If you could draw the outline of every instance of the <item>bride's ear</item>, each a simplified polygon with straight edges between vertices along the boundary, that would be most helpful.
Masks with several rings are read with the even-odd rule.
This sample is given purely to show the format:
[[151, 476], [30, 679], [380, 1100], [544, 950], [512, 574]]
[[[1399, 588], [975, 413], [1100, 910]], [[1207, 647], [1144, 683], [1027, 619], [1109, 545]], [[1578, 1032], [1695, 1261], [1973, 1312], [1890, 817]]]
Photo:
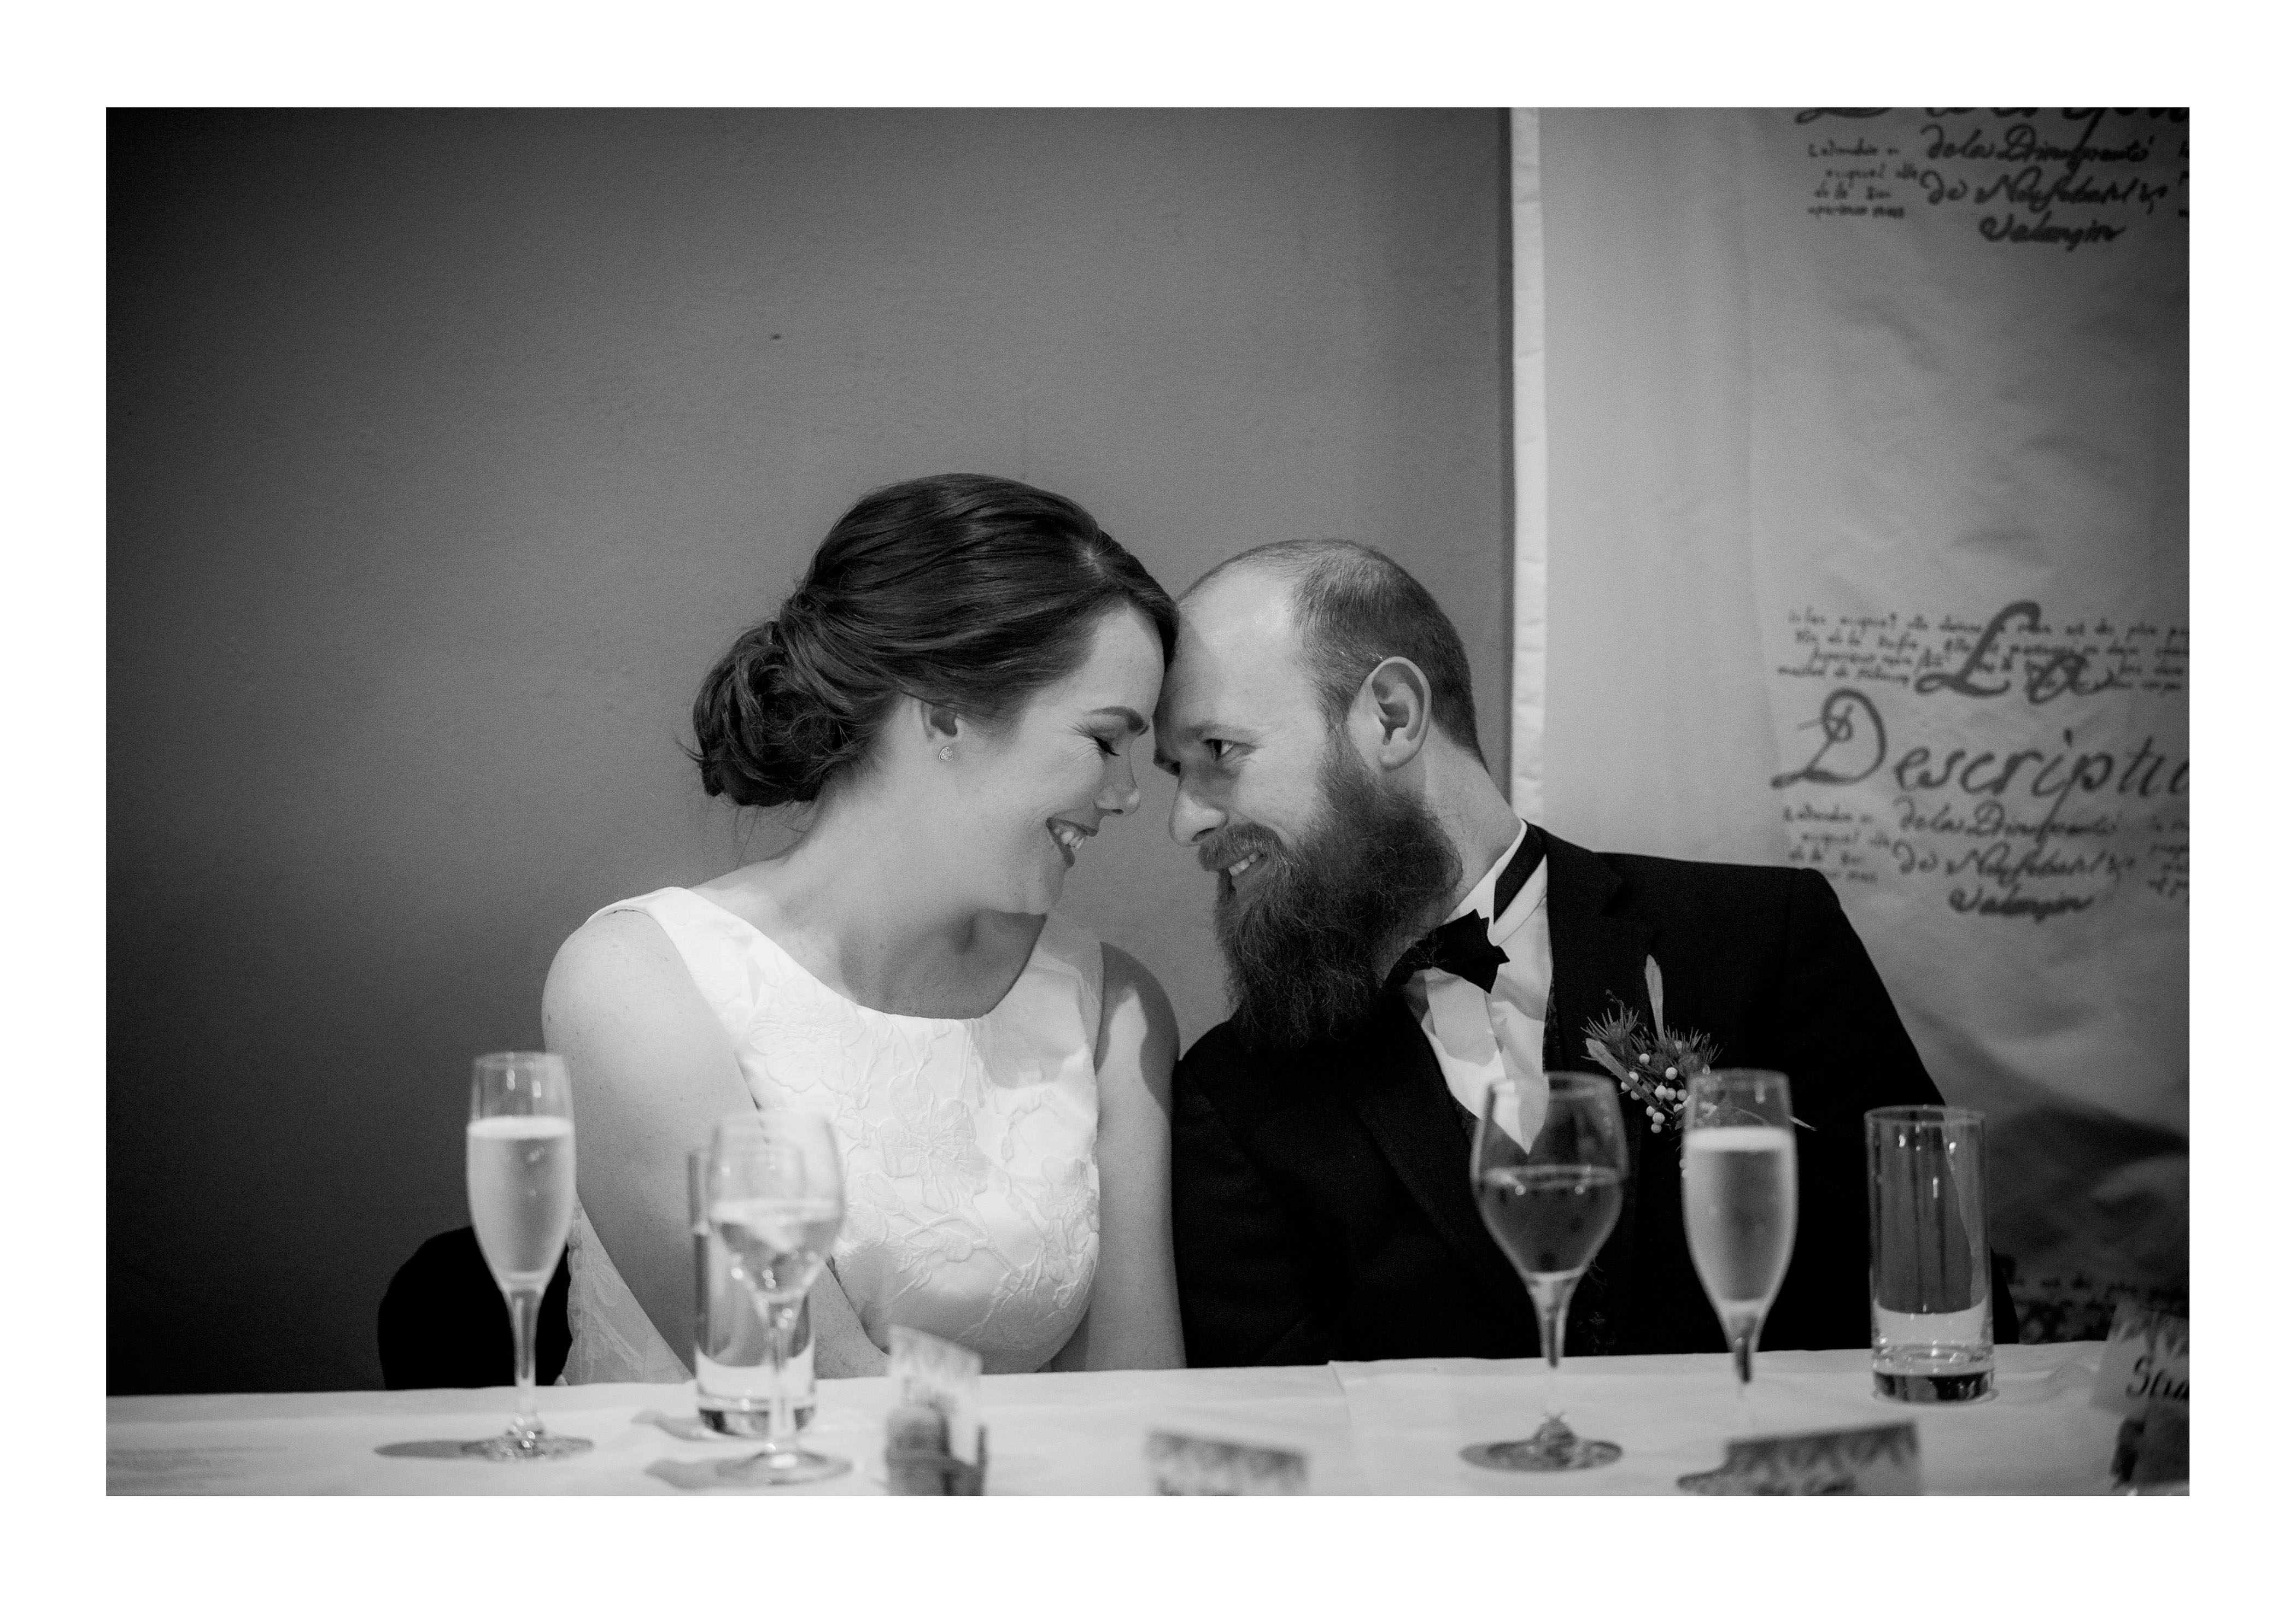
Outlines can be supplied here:
[[944, 706], [912, 700], [911, 710], [916, 720], [921, 737], [939, 757], [954, 758], [954, 747], [964, 732], [964, 722], [954, 709]]

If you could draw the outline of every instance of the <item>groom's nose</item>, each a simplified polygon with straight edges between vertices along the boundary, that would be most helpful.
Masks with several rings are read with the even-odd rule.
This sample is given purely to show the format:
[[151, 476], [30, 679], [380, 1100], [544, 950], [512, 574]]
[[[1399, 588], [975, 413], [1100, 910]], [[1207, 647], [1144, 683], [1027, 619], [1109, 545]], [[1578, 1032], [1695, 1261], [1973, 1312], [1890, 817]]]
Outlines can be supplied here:
[[1176, 792], [1169, 824], [1170, 834], [1177, 842], [1184, 846], [1192, 845], [1208, 831], [1219, 828], [1226, 821], [1220, 811], [1207, 805], [1197, 796], [1188, 781], [1184, 776]]

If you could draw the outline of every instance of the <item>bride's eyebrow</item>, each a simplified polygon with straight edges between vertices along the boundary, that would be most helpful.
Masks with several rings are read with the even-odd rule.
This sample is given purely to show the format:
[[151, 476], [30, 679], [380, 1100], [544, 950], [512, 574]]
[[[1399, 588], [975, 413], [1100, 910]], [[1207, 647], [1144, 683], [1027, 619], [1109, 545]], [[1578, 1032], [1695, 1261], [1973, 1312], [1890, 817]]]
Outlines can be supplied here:
[[1146, 732], [1150, 727], [1147, 720], [1134, 708], [1123, 706], [1108, 706], [1090, 710], [1085, 716], [1091, 717], [1104, 716], [1113, 716], [1121, 720], [1128, 732], [1136, 736]]

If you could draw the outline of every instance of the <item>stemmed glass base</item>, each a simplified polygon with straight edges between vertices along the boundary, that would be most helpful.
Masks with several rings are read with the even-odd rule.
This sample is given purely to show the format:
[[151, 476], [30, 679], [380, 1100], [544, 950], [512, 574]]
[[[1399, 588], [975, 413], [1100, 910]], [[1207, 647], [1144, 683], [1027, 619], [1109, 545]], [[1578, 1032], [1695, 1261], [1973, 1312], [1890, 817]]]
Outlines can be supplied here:
[[1473, 1444], [1461, 1450], [1462, 1459], [1480, 1468], [1513, 1471], [1563, 1471], [1600, 1468], [1620, 1460], [1624, 1450], [1615, 1443], [1578, 1437], [1564, 1420], [1561, 1412], [1546, 1407], [1562, 1353], [1567, 1310], [1580, 1273], [1575, 1271], [1565, 1273], [1526, 1273], [1525, 1280], [1538, 1319], [1545, 1364], [1542, 1375], [1540, 1408], [1546, 1418], [1529, 1438]]
[[1548, 1414], [1540, 1428], [1528, 1439], [1474, 1444], [1461, 1450], [1461, 1457], [1468, 1462], [1484, 1469], [1514, 1471], [1552, 1471], [1592, 1469], [1610, 1464], [1621, 1457], [1623, 1451], [1616, 1443], [1578, 1437], [1558, 1414]]
[[463, 1443], [460, 1451], [467, 1456], [499, 1461], [545, 1461], [574, 1457], [593, 1449], [591, 1440], [552, 1434], [537, 1425], [532, 1432], [523, 1432], [514, 1428], [496, 1436]]
[[767, 1328], [772, 1389], [761, 1452], [750, 1457], [718, 1461], [715, 1469], [719, 1479], [739, 1485], [765, 1486], [800, 1485], [840, 1477], [853, 1469], [850, 1460], [813, 1452], [798, 1445], [799, 1429], [790, 1393], [790, 1366], [792, 1340], [804, 1298], [804, 1285], [813, 1280], [815, 1270], [808, 1270], [794, 1290], [773, 1291], [760, 1286], [756, 1271], [737, 1256], [731, 1269], [734, 1277], [751, 1290], [760, 1321]]
[[771, 1445], [760, 1453], [745, 1458], [718, 1461], [717, 1473], [720, 1479], [742, 1485], [780, 1485], [805, 1484], [841, 1476], [852, 1469], [851, 1461], [787, 1445]]

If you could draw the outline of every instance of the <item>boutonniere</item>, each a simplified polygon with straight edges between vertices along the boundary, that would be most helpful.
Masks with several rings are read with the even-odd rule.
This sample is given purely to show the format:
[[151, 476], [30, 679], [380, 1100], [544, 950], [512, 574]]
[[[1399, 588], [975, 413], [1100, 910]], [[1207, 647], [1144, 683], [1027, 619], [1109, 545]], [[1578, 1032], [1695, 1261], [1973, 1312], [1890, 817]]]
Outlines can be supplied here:
[[1617, 1078], [1625, 1093], [1642, 1107], [1654, 1133], [1670, 1125], [1679, 1128], [1686, 1108], [1688, 1078], [1710, 1068], [1718, 1049], [1713, 1039], [1696, 1030], [1668, 1030], [1663, 1010], [1662, 976], [1655, 958], [1645, 959], [1645, 982], [1652, 1015], [1648, 1025], [1626, 1004], [1618, 1002], [1584, 1037], [1587, 1053]]

